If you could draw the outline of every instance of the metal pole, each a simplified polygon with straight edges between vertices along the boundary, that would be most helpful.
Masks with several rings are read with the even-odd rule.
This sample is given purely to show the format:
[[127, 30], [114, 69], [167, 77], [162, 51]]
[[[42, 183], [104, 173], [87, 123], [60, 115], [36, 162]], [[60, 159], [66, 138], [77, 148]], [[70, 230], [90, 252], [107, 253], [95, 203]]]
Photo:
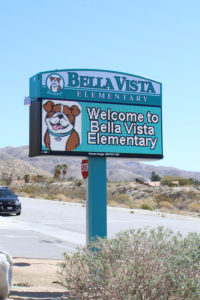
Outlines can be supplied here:
[[87, 242], [98, 237], [104, 238], [107, 237], [107, 190], [106, 167], [106, 158], [102, 157], [88, 157], [88, 188], [87, 195], [88, 193], [87, 206], [87, 222], [86, 220], [87, 226], [87, 232], [86, 234], [87, 238]]

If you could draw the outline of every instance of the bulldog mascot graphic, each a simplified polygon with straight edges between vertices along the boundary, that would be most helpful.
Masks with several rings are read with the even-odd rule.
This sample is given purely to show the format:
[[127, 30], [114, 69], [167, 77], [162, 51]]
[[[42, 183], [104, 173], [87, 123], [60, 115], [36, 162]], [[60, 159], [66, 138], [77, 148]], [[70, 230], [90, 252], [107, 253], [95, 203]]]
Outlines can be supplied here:
[[48, 101], [42, 106], [46, 113], [45, 120], [47, 127], [46, 132], [44, 136], [44, 142], [47, 149], [55, 151], [72, 151], [79, 146], [80, 142], [79, 136], [76, 130], [74, 129], [76, 117], [80, 114], [80, 110], [77, 105], [73, 105], [70, 107], [67, 105], [60, 104], [56, 104], [52, 101]]
[[53, 93], [55, 93], [55, 94], [59, 92], [63, 89], [64, 84], [64, 80], [63, 79], [59, 74], [54, 73], [50, 75], [47, 78], [47, 86], [49, 90]]

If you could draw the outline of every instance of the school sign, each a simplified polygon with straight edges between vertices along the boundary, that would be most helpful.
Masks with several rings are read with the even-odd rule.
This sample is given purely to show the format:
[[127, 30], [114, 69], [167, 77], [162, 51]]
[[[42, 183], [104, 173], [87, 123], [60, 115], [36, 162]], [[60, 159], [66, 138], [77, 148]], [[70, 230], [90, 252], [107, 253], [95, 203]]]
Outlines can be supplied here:
[[30, 96], [31, 100], [30, 119], [30, 156], [43, 155], [72, 155], [104, 157], [122, 157], [145, 158], [159, 159], [163, 157], [162, 136], [162, 87], [161, 83], [145, 78], [129, 74], [111, 71], [95, 70], [71, 70], [58, 70], [39, 73], [30, 78]]

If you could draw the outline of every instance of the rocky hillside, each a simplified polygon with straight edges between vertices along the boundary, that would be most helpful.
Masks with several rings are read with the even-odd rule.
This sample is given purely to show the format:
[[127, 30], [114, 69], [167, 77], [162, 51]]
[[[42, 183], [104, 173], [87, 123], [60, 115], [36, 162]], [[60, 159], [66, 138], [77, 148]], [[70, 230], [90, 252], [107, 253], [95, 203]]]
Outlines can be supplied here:
[[[189, 186], [175, 187], [161, 186], [155, 187], [149, 186], [145, 184], [138, 184], [133, 182], [125, 185], [122, 183], [112, 183], [108, 185], [109, 194], [108, 198], [112, 199], [116, 201], [120, 204], [127, 204], [127, 206], [134, 208], [154, 209], [162, 211], [175, 212], [181, 212], [185, 211], [197, 213], [199, 214], [200, 210], [200, 186]], [[126, 197], [123, 196], [126, 195]]]
[[23, 160], [14, 158], [11, 156], [5, 153], [1, 154], [0, 155], [0, 177], [3, 178], [7, 178], [12, 176], [13, 178], [24, 177], [25, 174], [38, 175], [51, 176], [51, 174], [43, 169], [39, 168], [36, 168], [30, 164]]
[[[62, 164], [64, 163], [68, 165], [68, 177], [81, 178], [80, 166], [82, 158], [78, 157], [47, 156], [43, 156], [32, 158], [28, 157], [28, 146], [15, 147], [17, 148], [12, 147], [0, 148], [0, 177], [2, 173], [12, 173], [14, 177], [22, 175], [29, 173], [30, 174], [44, 174], [52, 175], [55, 167], [58, 164]], [[168, 167], [155, 167], [155, 166], [137, 162], [133, 160], [121, 159], [107, 159], [107, 173], [109, 181], [133, 181], [137, 178], [143, 178], [147, 180], [151, 177], [152, 171], [154, 171], [162, 177], [166, 175], [179, 176], [200, 180], [200, 172], [191, 172], [174, 168]]]

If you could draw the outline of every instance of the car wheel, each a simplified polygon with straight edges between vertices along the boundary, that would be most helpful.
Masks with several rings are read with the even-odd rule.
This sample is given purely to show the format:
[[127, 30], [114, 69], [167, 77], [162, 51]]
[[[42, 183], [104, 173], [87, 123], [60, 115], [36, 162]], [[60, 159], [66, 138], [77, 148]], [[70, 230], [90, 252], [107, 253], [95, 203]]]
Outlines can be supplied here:
[[21, 210], [16, 213], [17, 217], [19, 215], [21, 215]]

